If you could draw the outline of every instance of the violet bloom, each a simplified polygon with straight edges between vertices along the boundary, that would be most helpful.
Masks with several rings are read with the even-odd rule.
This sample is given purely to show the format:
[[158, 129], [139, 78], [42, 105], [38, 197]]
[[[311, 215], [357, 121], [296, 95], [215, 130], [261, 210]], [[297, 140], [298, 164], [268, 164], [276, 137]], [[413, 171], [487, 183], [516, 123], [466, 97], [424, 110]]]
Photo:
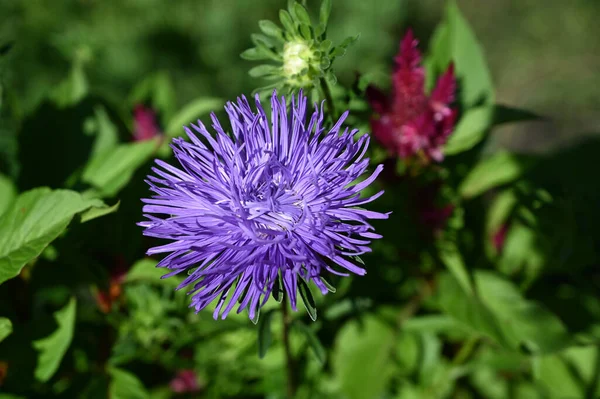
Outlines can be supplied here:
[[424, 86], [425, 73], [421, 63], [421, 55], [417, 47], [418, 43], [410, 29], [401, 42], [400, 51], [395, 58], [396, 66], [392, 77], [393, 89], [390, 98], [375, 88], [369, 87], [367, 93], [371, 106], [378, 116], [371, 121], [374, 136], [390, 153], [401, 158], [419, 157], [426, 162], [443, 160], [442, 148], [454, 128], [456, 111], [449, 106], [454, 99], [456, 82], [452, 64], [438, 81], [430, 96], [426, 95]]
[[141, 223], [145, 235], [170, 240], [168, 244], [149, 249], [148, 254], [169, 253], [157, 266], [172, 270], [165, 277], [183, 273], [188, 275], [178, 288], [190, 287], [191, 305], [198, 312], [214, 300], [218, 300], [213, 316], [225, 318], [239, 302], [237, 312], [247, 309], [251, 319], [256, 320], [260, 308], [266, 303], [276, 284], [288, 297], [292, 307], [296, 311], [296, 293], [301, 279], [315, 284], [324, 295], [328, 292], [328, 285], [323, 279], [326, 272], [346, 276], [351, 273], [363, 276], [366, 272], [353, 258], [370, 251], [370, 240], [379, 238], [368, 219], [386, 219], [389, 215], [359, 208], [381, 196], [382, 191], [368, 198], [360, 198], [361, 191], [373, 182], [382, 170], [382, 165], [377, 166], [372, 174], [365, 176], [370, 160], [364, 157], [369, 143], [368, 134], [354, 140], [357, 130], [341, 129], [348, 111], [330, 129], [323, 126], [323, 105], [316, 107], [307, 120], [306, 97], [301, 93], [292, 98], [291, 107], [274, 93], [271, 99], [271, 116], [269, 120], [256, 95], [256, 112], [244, 97], [225, 106], [231, 125], [231, 134], [227, 133], [212, 113], [214, 137], [201, 122], [185, 130], [191, 142], [176, 137], [171, 145], [181, 167], [177, 168], [159, 160], [147, 182], [155, 195], [145, 200], [144, 213], [148, 220]]

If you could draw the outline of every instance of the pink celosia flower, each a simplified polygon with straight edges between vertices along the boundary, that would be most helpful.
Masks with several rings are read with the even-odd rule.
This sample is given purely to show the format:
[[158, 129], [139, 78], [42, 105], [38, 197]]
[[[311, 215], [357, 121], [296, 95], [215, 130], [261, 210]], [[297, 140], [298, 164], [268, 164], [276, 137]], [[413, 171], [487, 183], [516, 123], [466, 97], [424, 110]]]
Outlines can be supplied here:
[[389, 97], [376, 88], [370, 86], [367, 90], [367, 95], [372, 108], [379, 115], [371, 120], [373, 135], [392, 155], [404, 158], [419, 156], [427, 162], [431, 160], [439, 162], [443, 160], [442, 148], [454, 127], [456, 111], [449, 106], [454, 99], [456, 86], [453, 65], [449, 66], [446, 72], [441, 76], [429, 97], [425, 92], [425, 73], [421, 63], [421, 54], [417, 47], [418, 43], [410, 29], [401, 42], [400, 51], [395, 58], [395, 68], [392, 79], [393, 89]]
[[151, 139], [162, 134], [156, 119], [156, 114], [153, 109], [140, 105], [136, 105], [133, 112], [134, 120], [133, 136], [135, 141], [142, 141]]
[[507, 234], [509, 229], [509, 223], [504, 223], [493, 233], [492, 238], [492, 244], [497, 253], [500, 254], [504, 247], [506, 239]]
[[197, 392], [201, 390], [201, 386], [199, 385], [198, 380], [194, 371], [187, 369], [185, 370], [180, 370], [176, 375], [170, 382], [170, 387], [173, 392], [178, 393], [188, 393]]

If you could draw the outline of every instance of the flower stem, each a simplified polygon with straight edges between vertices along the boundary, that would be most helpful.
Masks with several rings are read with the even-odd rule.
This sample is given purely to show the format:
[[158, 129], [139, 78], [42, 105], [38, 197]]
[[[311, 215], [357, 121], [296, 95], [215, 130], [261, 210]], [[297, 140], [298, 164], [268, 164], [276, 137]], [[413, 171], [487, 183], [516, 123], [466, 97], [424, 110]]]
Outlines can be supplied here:
[[326, 100], [329, 113], [331, 117], [334, 122], [336, 121], [338, 117], [330, 88], [325, 78], [321, 77], [319, 81], [320, 81], [320, 86]]
[[281, 303], [282, 305], [283, 336], [283, 338], [286, 360], [287, 382], [286, 390], [288, 399], [292, 399], [295, 397], [296, 389], [295, 373], [294, 369], [295, 363], [292, 355], [290, 343], [290, 328], [292, 320], [288, 310], [287, 298], [285, 295]]

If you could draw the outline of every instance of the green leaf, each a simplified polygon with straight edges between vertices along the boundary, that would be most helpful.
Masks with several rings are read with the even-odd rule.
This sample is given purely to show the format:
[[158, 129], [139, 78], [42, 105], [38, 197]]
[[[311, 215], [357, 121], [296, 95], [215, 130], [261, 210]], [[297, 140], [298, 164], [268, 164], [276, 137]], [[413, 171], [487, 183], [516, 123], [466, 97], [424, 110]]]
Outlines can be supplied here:
[[148, 399], [151, 397], [143, 384], [136, 376], [131, 373], [115, 367], [109, 367], [108, 372], [111, 377], [109, 388], [109, 395], [110, 399]]
[[84, 223], [89, 221], [109, 214], [114, 213], [118, 210], [120, 205], [120, 201], [117, 201], [114, 205], [110, 206], [107, 205], [96, 207], [91, 208], [86, 211], [82, 212], [80, 216], [80, 223]]
[[96, 134], [96, 138], [92, 150], [92, 155], [95, 155], [113, 148], [118, 144], [118, 132], [116, 127], [108, 115], [105, 108], [102, 106], [96, 106], [94, 109], [94, 118], [87, 121], [85, 126], [88, 133]]
[[467, 294], [473, 294], [473, 289], [470, 276], [459, 251], [455, 244], [451, 242], [444, 242], [439, 245], [438, 252], [439, 257], [456, 279], [462, 288]]
[[51, 99], [60, 107], [68, 107], [76, 104], [88, 94], [88, 84], [83, 67], [83, 63], [79, 61], [73, 64], [68, 77], [56, 87], [50, 95]]
[[357, 36], [352, 36], [348, 37], [339, 45], [334, 48], [331, 52], [330, 56], [333, 58], [344, 56], [346, 52], [348, 47], [354, 43], [359, 39], [360, 35], [355, 35]]
[[[473, 31], [457, 6], [455, 1], [448, 1], [445, 19], [433, 36], [430, 47], [431, 51], [425, 63], [428, 69], [429, 75], [441, 74], [448, 66], [450, 62], [454, 62], [456, 75], [461, 85], [460, 100], [465, 110], [480, 104], [494, 104], [494, 92], [492, 79], [481, 47], [477, 40]], [[427, 84], [430, 89], [433, 85], [433, 77]]]
[[158, 262], [156, 260], [149, 258], [145, 258], [135, 262], [127, 273], [124, 281], [128, 283], [135, 282], [142, 282], [158, 284], [167, 284], [174, 287], [178, 286], [180, 281], [175, 277], [164, 279], [161, 278], [170, 271], [168, 269], [156, 267]]
[[323, 27], [323, 32], [327, 26], [332, 6], [332, 1], [330, 0], [323, 0], [321, 4], [319, 16], [319, 22], [322, 27]]
[[536, 353], [551, 353], [562, 349], [571, 343], [571, 337], [560, 319], [545, 308], [535, 302], [526, 300], [513, 283], [492, 272], [486, 271], [479, 271], [475, 276], [476, 286], [484, 303], [493, 313], [500, 324], [504, 334], [510, 346], [518, 350], [524, 343], [530, 351]]
[[331, 362], [334, 375], [342, 393], [349, 399], [379, 398], [394, 374], [395, 367], [390, 357], [395, 346], [395, 340], [393, 330], [388, 326], [373, 316], [368, 316], [363, 319], [362, 327], [357, 321], [351, 321], [344, 325], [338, 334], [334, 346]]
[[86, 166], [83, 172], [82, 181], [89, 184], [98, 191], [100, 196], [107, 197], [111, 197], [118, 193], [128, 182], [131, 178], [135, 171], [147, 161], [155, 151], [157, 146], [157, 139], [138, 142], [123, 144], [94, 156]]
[[12, 205], [0, 218], [0, 284], [18, 275], [23, 267], [42, 253], [45, 248], [68, 226], [74, 215], [96, 206], [100, 207], [104, 205], [99, 199], [86, 199], [78, 193], [68, 190], [52, 190], [44, 187], [31, 190], [19, 195]]
[[11, 334], [13, 329], [11, 321], [8, 318], [0, 317], [0, 342], [1, 342], [7, 337]]
[[273, 22], [269, 20], [260, 20], [258, 23], [259, 27], [263, 33], [267, 35], [278, 39], [283, 40], [283, 33], [281, 29]]
[[300, 24], [311, 26], [311, 22], [310, 17], [306, 9], [299, 3], [295, 3], [294, 6], [294, 12], [295, 16]]
[[502, 105], [495, 105], [494, 110], [494, 119], [493, 124], [498, 125], [506, 123], [533, 121], [545, 119], [543, 117], [536, 114], [527, 110], [520, 109]]
[[59, 367], [60, 363], [71, 343], [74, 331], [76, 312], [76, 300], [73, 296], [64, 308], [54, 313], [54, 317], [58, 325], [57, 330], [47, 337], [33, 342], [34, 348], [39, 351], [38, 362], [35, 371], [35, 375], [36, 379], [42, 382], [46, 382], [52, 377]]
[[481, 47], [473, 31], [466, 20], [461, 13], [455, 1], [450, 1], [448, 5], [447, 15], [450, 33], [452, 40], [452, 57], [455, 63], [457, 75], [461, 82], [461, 89], [460, 94], [462, 103], [466, 108], [470, 108], [482, 100], [486, 103], [490, 104], [494, 102], [494, 91], [492, 79]]
[[272, 342], [272, 338], [271, 325], [272, 317], [274, 313], [273, 309], [264, 313], [263, 317], [259, 319], [257, 332], [258, 334], [258, 349], [259, 357], [262, 358], [265, 356]]
[[493, 188], [510, 183], [520, 178], [523, 174], [532, 164], [531, 158], [508, 153], [509, 152], [499, 152], [479, 162], [464, 179], [459, 187], [459, 193], [465, 198], [473, 198]]
[[14, 185], [10, 179], [5, 176], [0, 174], [0, 215], [2, 215], [12, 202], [16, 196], [16, 189]]
[[316, 321], [317, 317], [317, 311], [315, 302], [312, 294], [306, 282], [302, 278], [298, 278], [298, 286], [301, 297], [304, 305], [312, 321]]
[[197, 122], [198, 118], [209, 113], [214, 110], [219, 110], [223, 108], [224, 102], [222, 99], [216, 98], [200, 98], [191, 102], [182, 108], [169, 122], [167, 126], [166, 133], [168, 137], [182, 136], [184, 131], [183, 127], [188, 125], [193, 122]]
[[489, 337], [501, 344], [506, 344], [502, 331], [498, 321], [484, 303], [478, 297], [469, 294], [462, 288], [453, 275], [447, 273], [443, 273], [438, 280], [437, 298], [439, 305], [443, 311], [472, 331]]
[[288, 12], [284, 10], [280, 10], [279, 14], [280, 20], [285, 30], [291, 34], [295, 35], [297, 33], [296, 28], [294, 22], [292, 18]]
[[444, 153], [447, 155], [454, 155], [468, 150], [472, 148], [482, 140], [484, 139], [486, 133], [490, 127], [492, 122], [492, 116], [493, 108], [489, 106], [481, 106], [466, 111], [459, 121], [454, 131], [453, 131], [444, 147]]
[[310, 327], [305, 325], [301, 321], [295, 320], [292, 325], [305, 335], [308, 344], [316, 356], [320, 363], [324, 364], [326, 360], [326, 351], [316, 334]]
[[250, 69], [249, 74], [252, 77], [262, 77], [270, 75], [277, 74], [280, 70], [280, 68], [273, 65], [263, 64], [264, 65], [259, 65]]

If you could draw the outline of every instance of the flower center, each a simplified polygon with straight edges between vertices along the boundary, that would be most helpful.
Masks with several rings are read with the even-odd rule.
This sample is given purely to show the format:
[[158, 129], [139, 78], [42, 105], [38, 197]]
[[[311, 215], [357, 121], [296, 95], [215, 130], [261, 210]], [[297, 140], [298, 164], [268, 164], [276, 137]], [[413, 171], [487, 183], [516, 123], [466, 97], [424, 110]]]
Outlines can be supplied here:
[[252, 226], [257, 233], [282, 232], [292, 231], [302, 218], [304, 211], [304, 201], [292, 188], [290, 182], [291, 178], [283, 166], [276, 165], [271, 165], [264, 170], [258, 184], [253, 185], [245, 197], [241, 204], [246, 211], [247, 220], [252, 222]]
[[308, 68], [309, 64], [308, 61], [312, 56], [312, 52], [309, 46], [303, 42], [288, 42], [284, 45], [283, 56], [283, 69], [284, 73], [287, 77], [291, 77], [300, 74], [304, 69]]

